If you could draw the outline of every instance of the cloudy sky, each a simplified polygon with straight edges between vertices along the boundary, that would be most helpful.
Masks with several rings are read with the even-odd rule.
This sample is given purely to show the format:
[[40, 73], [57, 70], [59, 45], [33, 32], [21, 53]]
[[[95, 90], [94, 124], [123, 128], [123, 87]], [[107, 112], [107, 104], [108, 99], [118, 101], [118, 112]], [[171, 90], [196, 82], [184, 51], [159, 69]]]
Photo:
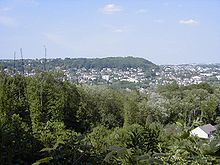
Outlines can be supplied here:
[[118, 56], [128, 56], [143, 57], [157, 64], [205, 63], [220, 63], [220, 0], [61, 0], [0, 0], [0, 59], [13, 58], [14, 51], [18, 52], [16, 57], [20, 59], [19, 48], [23, 48], [23, 54], [24, 58], [44, 58], [44, 45], [46, 45], [48, 51], [47, 58], [99, 57]]

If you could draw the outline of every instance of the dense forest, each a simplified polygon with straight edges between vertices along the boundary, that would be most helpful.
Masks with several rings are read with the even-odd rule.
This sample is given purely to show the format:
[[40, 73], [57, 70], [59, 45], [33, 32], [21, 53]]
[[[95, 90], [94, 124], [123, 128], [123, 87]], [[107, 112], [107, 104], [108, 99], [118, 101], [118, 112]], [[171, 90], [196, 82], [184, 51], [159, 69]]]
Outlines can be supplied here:
[[204, 83], [196, 85], [184, 86], [180, 86], [174, 83], [166, 86], [160, 86], [153, 90], [147, 92], [115, 90], [109, 87], [78, 85], [65, 80], [65, 77], [62, 72], [48, 72], [40, 73], [32, 77], [27, 77], [17, 74], [12, 76], [0, 71], [0, 80], [0, 161], [1, 164], [35, 164], [33, 165], [46, 164], [135, 164], [219, 164], [220, 149], [218, 144], [220, 139], [218, 130], [212, 140], [205, 140], [190, 136], [189, 131], [197, 126], [210, 123], [216, 126], [220, 121], [218, 115], [218, 108], [220, 97], [220, 87], [211, 85]]
[[156, 69], [159, 67], [158, 66], [147, 60], [143, 58], [140, 58], [128, 56], [129, 57], [117, 57], [97, 58], [67, 58], [63, 59], [59, 58], [53, 59], [39, 59], [33, 60], [35, 59], [30, 59], [10, 60], [1, 60], [0, 63], [2, 64], [3, 68], [13, 68], [15, 67], [18, 71], [22, 71], [24, 65], [25, 69], [26, 69], [33, 70], [31, 69], [40, 70], [44, 70], [44, 65], [46, 62], [46, 66], [47, 70], [55, 70], [56, 67], [59, 67], [63, 69], [85, 68], [88, 69], [96, 69], [100, 70], [104, 68], [116, 68], [120, 69], [135, 68], [139, 68], [137, 67], [144, 69], [145, 71], [149, 71], [152, 69]]

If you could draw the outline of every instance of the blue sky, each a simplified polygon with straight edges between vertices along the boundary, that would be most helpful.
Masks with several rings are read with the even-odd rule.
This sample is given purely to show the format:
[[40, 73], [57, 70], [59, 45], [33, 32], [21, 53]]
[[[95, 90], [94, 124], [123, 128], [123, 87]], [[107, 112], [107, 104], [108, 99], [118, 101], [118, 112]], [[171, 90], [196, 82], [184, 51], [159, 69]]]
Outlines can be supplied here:
[[68, 57], [72, 58], [81, 57], [98, 57], [121, 56], [128, 56], [143, 57], [157, 64], [207, 63], [220, 63], [220, 0], [114, 0], [33, 0], [0, 0], [0, 59], [13, 58], [13, 52], [17, 51], [17, 58], [20, 58], [19, 52], [19, 48], [23, 48], [23, 54], [24, 58], [44, 58], [44, 45], [46, 45], [48, 51], [47, 58], [63, 58]]

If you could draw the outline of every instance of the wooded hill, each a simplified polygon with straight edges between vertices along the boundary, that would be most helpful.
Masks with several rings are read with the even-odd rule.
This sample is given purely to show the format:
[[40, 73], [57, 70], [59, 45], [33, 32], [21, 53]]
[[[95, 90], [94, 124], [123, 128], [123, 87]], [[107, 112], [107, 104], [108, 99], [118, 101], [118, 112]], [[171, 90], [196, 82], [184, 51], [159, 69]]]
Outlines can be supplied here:
[[[132, 57], [130, 56], [128, 57], [117, 57], [97, 58], [67, 58], [63, 59], [59, 58], [53, 59], [47, 59], [46, 62], [46, 68], [50, 70], [54, 70], [56, 67], [60, 67], [62, 69], [81, 68], [92, 69], [96, 69], [100, 70], [104, 68], [114, 68], [123, 69], [121, 70], [128, 68], [140, 68], [148, 72], [154, 69], [158, 68], [158, 66], [151, 62], [143, 58]], [[23, 60], [24, 66], [25, 68], [30, 67], [28, 68], [43, 70], [44, 65], [45, 63], [45, 59], [25, 59]], [[9, 68], [9, 67], [13, 68], [15, 64], [15, 68], [20, 71], [22, 68], [22, 60], [0, 60], [1, 65], [5, 68]]]

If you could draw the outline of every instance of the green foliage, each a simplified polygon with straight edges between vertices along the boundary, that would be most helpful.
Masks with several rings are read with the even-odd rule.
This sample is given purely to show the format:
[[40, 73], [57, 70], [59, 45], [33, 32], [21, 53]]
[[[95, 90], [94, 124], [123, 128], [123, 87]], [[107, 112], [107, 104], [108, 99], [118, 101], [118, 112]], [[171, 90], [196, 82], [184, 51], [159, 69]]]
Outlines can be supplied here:
[[39, 165], [45, 163], [50, 163], [48, 162], [54, 158], [50, 157], [45, 157], [47, 158], [43, 158], [39, 160], [32, 164], [33, 165]]
[[167, 86], [162, 86], [155, 90], [150, 90], [146, 93], [141, 93], [137, 91], [126, 92], [124, 91], [117, 91], [111, 88], [103, 87], [97, 87], [81, 86], [73, 84], [67, 81], [64, 74], [60, 72], [48, 73], [40, 73], [32, 77], [26, 77], [19, 75], [8, 75], [0, 71], [0, 160], [1, 164], [116, 164], [219, 164], [219, 157], [220, 153], [219, 142], [219, 130], [215, 133], [214, 138], [209, 141], [190, 136], [190, 130], [198, 126], [209, 123], [213, 124], [218, 123], [218, 114], [216, 110], [219, 104], [220, 96], [220, 87], [206, 84], [187, 86], [179, 86], [175, 83]]
[[39, 141], [34, 138], [31, 132], [30, 127], [24, 122], [22, 120], [20, 116], [14, 113], [10, 119], [11, 120], [2, 119], [1, 117], [0, 128], [0, 133], [1, 141], [0, 139], [1, 153], [0, 162], [3, 164], [31, 164], [34, 160], [34, 159], [39, 157], [38, 152], [37, 154], [38, 149], [42, 146]]
[[[138, 67], [143, 69], [147, 72], [151, 73], [151, 69], [158, 69], [158, 66], [147, 60], [142, 58], [130, 57], [109, 57], [105, 58], [93, 58], [95, 59], [87, 58], [68, 58], [62, 59], [60, 58], [47, 60], [47, 69], [55, 71], [57, 66], [63, 69], [72, 69], [77, 68], [96, 69], [100, 70], [104, 68], [116, 68], [121, 69], [134, 68], [138, 68]], [[44, 63], [41, 63], [43, 59], [29, 60], [31, 59], [25, 60], [24, 58], [24, 63], [28, 63], [29, 65], [29, 70], [32, 69], [44, 71]], [[13, 60], [3, 61], [3, 68], [13, 68], [14, 62]], [[21, 72], [22, 70], [22, 60], [16, 60], [16, 70]]]
[[81, 89], [81, 94], [82, 100], [80, 104], [79, 110], [77, 112], [77, 119], [82, 127], [88, 131], [89, 130], [94, 127], [99, 123], [101, 123], [105, 126], [109, 128], [118, 127], [123, 125], [123, 101], [122, 96], [120, 93], [109, 88], [99, 87], [101, 88], [93, 87], [83, 87], [85, 88]]
[[89, 136], [89, 138], [93, 147], [95, 152], [94, 154], [97, 155], [101, 153], [100, 158], [102, 154], [106, 154], [104, 161], [109, 162], [111, 162], [117, 164], [134, 164], [136, 161], [136, 157], [146, 153], [150, 155], [152, 155], [160, 150], [158, 145], [160, 141], [159, 137], [160, 131], [154, 128], [148, 127], [143, 127], [137, 124], [134, 124], [127, 127], [120, 128], [116, 128], [113, 130], [109, 130], [102, 126], [99, 126], [93, 129], [92, 133]]

